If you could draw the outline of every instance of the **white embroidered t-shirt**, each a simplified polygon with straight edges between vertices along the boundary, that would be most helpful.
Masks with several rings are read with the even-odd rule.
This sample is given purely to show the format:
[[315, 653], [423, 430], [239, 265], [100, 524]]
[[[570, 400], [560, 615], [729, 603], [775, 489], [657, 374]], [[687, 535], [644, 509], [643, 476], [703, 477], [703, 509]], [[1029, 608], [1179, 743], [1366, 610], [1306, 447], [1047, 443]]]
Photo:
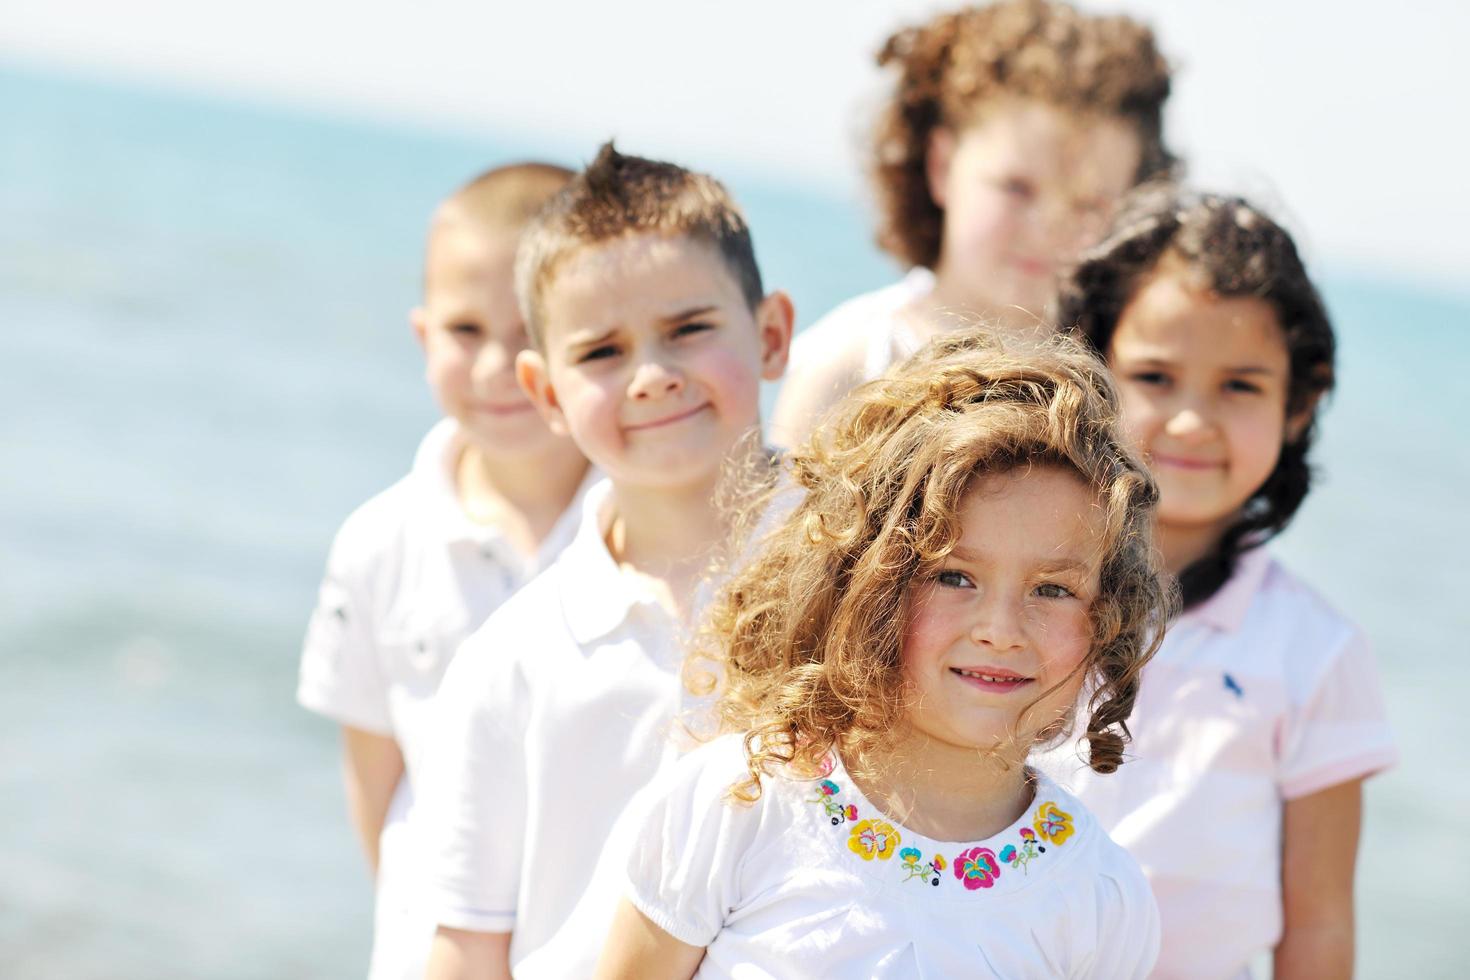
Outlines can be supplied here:
[[574, 501], [530, 561], [497, 529], [470, 521], [456, 496], [453, 473], [464, 444], [457, 422], [447, 419], [436, 424], [421, 442], [409, 474], [350, 514], [335, 538], [304, 644], [297, 695], [300, 704], [339, 723], [394, 738], [404, 755], [406, 771], [396, 790], [382, 831], [375, 901], [375, 937], [370, 976], [377, 980], [422, 976], [433, 928], [413, 887], [419, 864], [405, 829], [421, 767], [431, 700], [454, 650], [484, 619], [571, 540], [580, 517], [580, 499]]
[[[618, 829], [631, 800], [680, 752], [673, 723], [678, 714], [694, 707], [681, 682], [682, 630], [642, 582], [619, 568], [604, 542], [611, 515], [611, 485], [604, 482], [587, 492], [581, 528], [573, 541], [552, 565], [497, 611], [462, 647], [446, 675], [434, 706], [436, 727], [414, 832], [426, 846], [430, 914], [440, 925], [481, 932], [513, 932], [510, 960], [518, 978], [590, 976], [614, 909], [628, 834]], [[600, 882], [595, 870], [601, 859], [613, 868]]]
[[1134, 861], [1107, 837], [1083, 807], [1044, 776], [1037, 777], [1035, 799], [1017, 822], [987, 840], [960, 843], [935, 841], [894, 823], [863, 797], [838, 760], [821, 780], [767, 776], [758, 802], [747, 806], [728, 799], [731, 784], [747, 775], [742, 739], [728, 735], [686, 756], [647, 799], [642, 829], [627, 868], [631, 903], [679, 941], [707, 948], [698, 978], [822, 977], [867, 980], [874, 978], [1136, 978], [1146, 976], [1158, 949], [1158, 916], [1148, 885]]
[[1162, 647], [1146, 668], [1130, 724], [1128, 760], [1114, 775], [1098, 776], [1081, 764], [1075, 745], [1048, 754], [1041, 764], [1091, 808], [1101, 823], [1138, 860], [1151, 882], [1161, 912], [1162, 942], [1157, 978], [1221, 978], [1249, 976], [1248, 963], [1277, 944], [1282, 930], [1281, 825], [1284, 802], [1388, 768], [1396, 758], [1374, 663], [1362, 633], [1259, 547], [1240, 557], [1235, 575], [1214, 596], [1183, 614], [1169, 629]]

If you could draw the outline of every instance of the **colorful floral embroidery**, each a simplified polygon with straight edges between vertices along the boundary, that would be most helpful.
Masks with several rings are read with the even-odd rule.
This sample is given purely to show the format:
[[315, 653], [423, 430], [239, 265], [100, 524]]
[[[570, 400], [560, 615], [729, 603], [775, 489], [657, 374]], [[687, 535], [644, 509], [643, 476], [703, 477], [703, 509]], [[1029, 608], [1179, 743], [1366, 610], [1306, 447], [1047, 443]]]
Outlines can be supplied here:
[[823, 780], [817, 787], [818, 797], [806, 801], [822, 805], [832, 825], [837, 825], [845, 821], [855, 821], [857, 817], [857, 808], [853, 805], [843, 805], [831, 799], [841, 790], [836, 784], [830, 780]]
[[933, 886], [938, 886], [940, 882], [940, 873], [948, 866], [945, 858], [937, 853], [930, 862], [921, 862], [922, 854], [917, 848], [908, 847], [899, 852], [907, 874], [904, 880], [927, 880]]
[[820, 805], [833, 826], [846, 822], [853, 824], [848, 833], [848, 848], [865, 861], [888, 861], [896, 851], [905, 874], [903, 881], [915, 880], [927, 881], [936, 888], [942, 879], [942, 872], [952, 868], [954, 876], [970, 891], [993, 887], [1005, 866], [1027, 873], [1028, 865], [1046, 852], [1047, 848], [1041, 841], [1060, 846], [1076, 833], [1073, 818], [1051, 801], [1043, 802], [1033, 813], [1032, 826], [1018, 828], [1019, 843], [1007, 843], [997, 852], [987, 847], [971, 847], [950, 860], [936, 853], [926, 861], [921, 849], [910, 846], [900, 848], [901, 834], [889, 822], [873, 819], [860, 819], [856, 805], [836, 802], [842, 788], [832, 779], [822, 779], [815, 787], [817, 796], [806, 799], [808, 803]]
[[994, 851], [984, 847], [972, 847], [956, 857], [954, 865], [954, 875], [970, 890], [991, 887], [1000, 876], [1000, 868]]
[[890, 824], [881, 821], [863, 820], [853, 827], [849, 835], [848, 845], [850, 850], [858, 854], [865, 860], [871, 861], [874, 857], [887, 861], [900, 843], [901, 837]]
[[1021, 828], [1022, 843], [1019, 847], [1009, 844], [1002, 848], [998, 856], [1002, 863], [1021, 870], [1024, 875], [1031, 860], [1039, 856], [1035, 833], [1029, 828]]
[[1072, 817], [1060, 809], [1052, 802], [1047, 801], [1038, 808], [1034, 822], [1035, 831], [1049, 842], [1060, 845], [1073, 835], [1074, 831]]

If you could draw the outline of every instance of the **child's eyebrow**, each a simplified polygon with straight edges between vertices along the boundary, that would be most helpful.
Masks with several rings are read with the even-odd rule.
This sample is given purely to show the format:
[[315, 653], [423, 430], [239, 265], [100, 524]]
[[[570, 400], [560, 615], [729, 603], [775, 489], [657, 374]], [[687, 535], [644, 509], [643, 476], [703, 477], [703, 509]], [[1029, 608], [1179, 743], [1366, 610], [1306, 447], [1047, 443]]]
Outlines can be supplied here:
[[565, 340], [567, 347], [578, 348], [593, 346], [606, 342], [616, 333], [616, 329], [611, 327], [595, 333], [588, 331], [579, 334], [575, 333]]
[[[1045, 574], [1072, 571], [1087, 573], [1091, 571], [1095, 563], [1087, 559], [1071, 556], [1063, 556], [1038, 563], [1036, 569]], [[982, 564], [986, 560], [983, 555], [962, 546], [957, 545], [951, 549], [950, 556], [960, 561], [972, 564]]]
[[1094, 566], [1093, 562], [1080, 558], [1068, 558], [1061, 558], [1038, 565], [1038, 570], [1044, 573], [1075, 572], [1089, 573]]
[[1243, 365], [1245, 366], [1228, 367], [1224, 369], [1229, 374], [1265, 375], [1269, 376], [1278, 374], [1279, 372], [1272, 368], [1259, 365]]
[[686, 309], [660, 318], [663, 324], [668, 325], [716, 312], [718, 308], [710, 303]]

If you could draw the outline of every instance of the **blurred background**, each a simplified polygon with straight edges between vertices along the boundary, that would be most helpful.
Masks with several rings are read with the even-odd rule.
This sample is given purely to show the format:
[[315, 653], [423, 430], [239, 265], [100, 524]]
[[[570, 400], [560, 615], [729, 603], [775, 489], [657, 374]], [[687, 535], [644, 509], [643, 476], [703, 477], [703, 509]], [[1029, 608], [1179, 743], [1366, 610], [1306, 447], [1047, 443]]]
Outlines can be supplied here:
[[[756, 0], [719, 6], [672, 1], [366, 4], [342, 0], [6, 0], [0, 19], [0, 764], [0, 975], [7, 977], [352, 977], [366, 969], [371, 885], [345, 819], [334, 726], [293, 706], [298, 648], [331, 536], [348, 511], [402, 474], [434, 414], [405, 314], [416, 299], [424, 224], [436, 200], [483, 167], [530, 156], [579, 165], [610, 135], [628, 152], [673, 158], [724, 177], [747, 209], [768, 283], [789, 288], [805, 326], [843, 299], [895, 279], [900, 271], [873, 249], [860, 147], [882, 84], [871, 55], [889, 31], [943, 7], [900, 0]], [[1250, 194], [1297, 232], [1340, 330], [1341, 379], [1317, 458], [1323, 479], [1278, 550], [1373, 636], [1403, 761], [1371, 784], [1358, 870], [1361, 975], [1459, 977], [1470, 954], [1465, 764], [1454, 714], [1470, 677], [1470, 522], [1465, 515], [1470, 453], [1462, 427], [1470, 365], [1470, 189], [1464, 181], [1470, 8], [1449, 2], [1169, 4], [1083, 4], [1149, 19], [1179, 71], [1168, 125], [1198, 184]]]

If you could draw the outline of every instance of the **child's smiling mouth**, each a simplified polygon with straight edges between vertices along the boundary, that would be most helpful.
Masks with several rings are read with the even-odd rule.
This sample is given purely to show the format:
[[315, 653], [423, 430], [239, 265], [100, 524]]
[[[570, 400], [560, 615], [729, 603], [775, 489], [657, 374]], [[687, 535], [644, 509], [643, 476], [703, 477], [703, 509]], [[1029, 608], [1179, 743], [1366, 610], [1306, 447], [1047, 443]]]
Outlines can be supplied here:
[[690, 418], [711, 407], [709, 402], [705, 402], [685, 410], [660, 418], [647, 421], [626, 424], [623, 429], [628, 432], [644, 431], [674, 424]]
[[1031, 683], [1033, 679], [1002, 668], [985, 666], [972, 668], [950, 667], [950, 672], [968, 684], [986, 691], [1001, 693], [1009, 693]]
[[1179, 469], [1195, 471], [1203, 471], [1214, 470], [1223, 468], [1225, 464], [1220, 461], [1208, 460], [1174, 455], [1153, 453], [1151, 458], [1154, 463]]

